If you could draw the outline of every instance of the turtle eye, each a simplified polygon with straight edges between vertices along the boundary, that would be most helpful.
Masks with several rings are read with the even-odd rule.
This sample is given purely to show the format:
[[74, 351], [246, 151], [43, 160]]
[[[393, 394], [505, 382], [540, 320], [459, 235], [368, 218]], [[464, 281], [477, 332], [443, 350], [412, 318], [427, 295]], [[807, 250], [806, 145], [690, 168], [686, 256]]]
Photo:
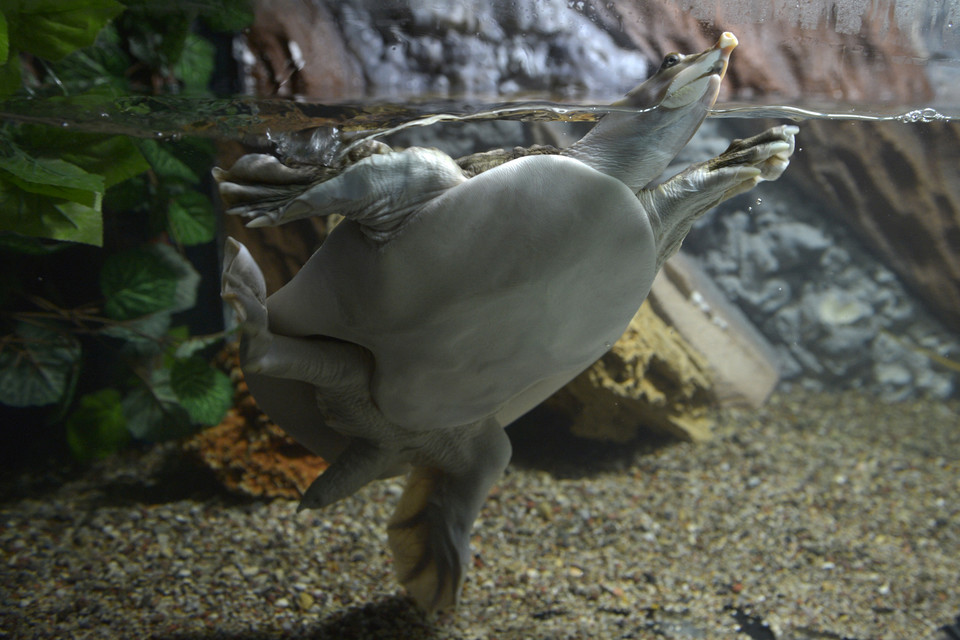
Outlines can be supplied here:
[[660, 72], [674, 66], [680, 62], [682, 57], [679, 53], [670, 53], [664, 58], [660, 68]]

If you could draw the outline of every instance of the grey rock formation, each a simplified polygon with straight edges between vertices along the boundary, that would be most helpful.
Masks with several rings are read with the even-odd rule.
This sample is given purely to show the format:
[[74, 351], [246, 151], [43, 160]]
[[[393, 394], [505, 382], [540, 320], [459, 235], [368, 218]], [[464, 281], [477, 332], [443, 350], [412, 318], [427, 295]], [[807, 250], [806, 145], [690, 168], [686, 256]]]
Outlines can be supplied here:
[[[931, 354], [947, 356], [960, 352], [960, 342], [915, 301], [893, 272], [867, 251], [850, 232], [835, 222], [803, 192], [779, 186], [775, 189], [759, 189], [706, 215], [689, 235], [684, 248], [698, 257], [719, 286], [747, 315], [777, 348], [783, 378], [813, 389], [867, 388], [892, 401], [919, 395], [944, 399], [956, 390], [956, 373], [937, 363]], [[690, 153], [710, 153], [725, 140], [720, 123], [709, 124], [688, 149]]]
[[612, 35], [578, 11], [571, 11], [566, 2], [544, 2], [535, 0], [443, 2], [416, 0], [408, 2], [361, 1], [337, 4], [333, 9], [342, 27], [345, 43], [361, 65], [370, 90], [380, 96], [412, 96], [423, 97], [448, 95], [497, 97], [531, 91], [556, 93], [559, 97], [602, 93], [614, 96], [630, 88], [648, 74], [646, 59], [638, 51], [621, 48]]

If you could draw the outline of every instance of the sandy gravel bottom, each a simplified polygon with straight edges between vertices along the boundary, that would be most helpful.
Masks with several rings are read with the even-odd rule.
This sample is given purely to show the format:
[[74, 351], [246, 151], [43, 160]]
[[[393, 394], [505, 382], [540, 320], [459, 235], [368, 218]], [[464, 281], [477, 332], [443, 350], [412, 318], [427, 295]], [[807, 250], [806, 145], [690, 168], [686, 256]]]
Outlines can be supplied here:
[[470, 638], [731, 638], [761, 640], [960, 639], [960, 406], [940, 403], [883, 404], [868, 396], [780, 394], [765, 410], [721, 413], [715, 439], [705, 444], [665, 444], [610, 447], [573, 441], [530, 428], [516, 431], [516, 459], [483, 509], [473, 540], [475, 554], [458, 611], [427, 619], [408, 602], [392, 577], [384, 527], [402, 484], [382, 481], [324, 512], [296, 514], [294, 501], [248, 501], [224, 494], [169, 445], [110, 459], [77, 476], [47, 469], [6, 481], [0, 489], [0, 638]]

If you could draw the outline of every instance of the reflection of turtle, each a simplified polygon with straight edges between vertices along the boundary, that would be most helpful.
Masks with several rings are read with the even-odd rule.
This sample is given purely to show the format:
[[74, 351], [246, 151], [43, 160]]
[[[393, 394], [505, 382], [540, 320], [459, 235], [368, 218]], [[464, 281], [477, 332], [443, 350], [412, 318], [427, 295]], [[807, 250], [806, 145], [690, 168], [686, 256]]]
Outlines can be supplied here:
[[418, 603], [430, 610], [456, 603], [468, 554], [469, 532], [488, 491], [510, 459], [510, 445], [503, 428], [593, 363], [617, 340], [644, 299], [660, 265], [676, 251], [692, 223], [708, 209], [764, 179], [776, 179], [787, 166], [797, 127], [783, 126], [733, 144], [721, 156], [693, 166], [658, 187], [646, 189], [687, 142], [713, 103], [736, 39], [725, 32], [713, 48], [694, 56], [669, 55], [653, 77], [632, 91], [621, 104], [639, 109], [607, 114], [588, 135], [564, 152], [514, 152], [466, 162], [469, 172], [439, 151], [414, 147], [397, 153], [382, 145], [310, 187], [301, 186], [305, 173], [262, 155], [243, 157], [231, 171], [216, 171], [224, 199], [253, 226], [282, 223], [301, 217], [340, 212], [346, 218], [290, 282], [266, 300], [264, 281], [249, 252], [233, 239], [227, 242], [222, 294], [236, 308], [242, 327], [242, 366], [257, 402], [282, 427], [333, 464], [305, 492], [300, 508], [322, 507], [348, 495], [375, 478], [414, 468], [388, 529], [398, 577]]

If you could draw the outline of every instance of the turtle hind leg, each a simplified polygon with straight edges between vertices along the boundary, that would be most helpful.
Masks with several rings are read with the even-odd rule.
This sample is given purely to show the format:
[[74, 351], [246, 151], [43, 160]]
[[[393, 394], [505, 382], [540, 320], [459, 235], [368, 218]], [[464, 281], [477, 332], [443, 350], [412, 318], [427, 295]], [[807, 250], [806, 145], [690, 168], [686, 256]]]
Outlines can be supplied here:
[[404, 492], [388, 525], [388, 539], [398, 579], [418, 605], [429, 612], [450, 608], [457, 604], [470, 555], [469, 536], [474, 522], [490, 489], [502, 473], [510, 458], [511, 446], [503, 428], [491, 421], [456, 429], [438, 436], [432, 436], [424, 456], [418, 456]]

